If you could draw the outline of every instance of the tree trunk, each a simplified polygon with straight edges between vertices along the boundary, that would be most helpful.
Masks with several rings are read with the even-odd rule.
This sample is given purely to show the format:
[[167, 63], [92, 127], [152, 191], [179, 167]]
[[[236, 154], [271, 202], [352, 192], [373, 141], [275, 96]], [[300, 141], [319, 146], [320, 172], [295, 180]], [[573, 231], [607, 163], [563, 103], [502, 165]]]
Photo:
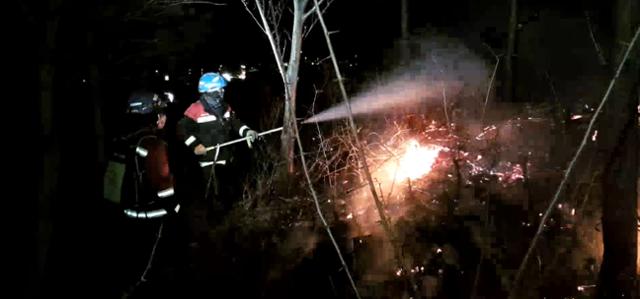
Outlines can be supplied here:
[[287, 175], [293, 174], [295, 170], [294, 163], [294, 142], [293, 127], [291, 122], [294, 117], [291, 114], [292, 99], [289, 94], [290, 90], [287, 90], [285, 96], [284, 112], [283, 125], [284, 126], [283, 131], [281, 135], [281, 157], [285, 159], [286, 163], [286, 171]]
[[620, 138], [605, 169], [603, 180], [603, 190], [607, 197], [603, 199], [603, 211], [602, 222], [604, 249], [603, 260], [600, 275], [600, 287], [599, 298], [637, 298], [636, 272], [637, 252], [637, 189], [639, 140], [636, 116], [627, 114], [626, 126], [619, 135]]
[[288, 65], [286, 72], [284, 86], [285, 84], [285, 91], [284, 127], [281, 137], [281, 153], [287, 162], [287, 171], [289, 175], [293, 174], [295, 170], [294, 165], [295, 160], [294, 153], [294, 144], [295, 140], [293, 124], [296, 120], [296, 97], [299, 67], [301, 54], [302, 38], [304, 19], [304, 10], [308, 0], [294, 0], [294, 10], [293, 8], [294, 17], [292, 26], [291, 43]]
[[[91, 87], [91, 99], [92, 99], [94, 127], [93, 127], [96, 140], [95, 154], [96, 160], [96, 164], [94, 170], [96, 189], [98, 191], [95, 195], [95, 198], [101, 198], [102, 196], [102, 166], [105, 162], [104, 143], [104, 131], [102, 117], [102, 102], [100, 84], [100, 79], [101, 81], [99, 62], [93, 61], [89, 67], [89, 83]], [[89, 49], [93, 49], [92, 44], [90, 44]]]
[[513, 58], [515, 50], [516, 33], [517, 21], [517, 0], [511, 0], [510, 7], [510, 12], [508, 30], [508, 35], [505, 65], [505, 83], [503, 93], [504, 91], [504, 100], [511, 103], [514, 92], [514, 83]]
[[[59, 17], [53, 13], [45, 23], [45, 38], [40, 50], [41, 57], [40, 75], [39, 73], [40, 87], [39, 112], [40, 118], [40, 137], [43, 153], [41, 164], [41, 179], [38, 189], [38, 215], [37, 242], [37, 271], [32, 284], [32, 292], [39, 292], [43, 286], [43, 282], [52, 233], [52, 203], [57, 192], [58, 178], [58, 167], [60, 159], [60, 152], [54, 122], [53, 112], [54, 108], [53, 98], [54, 88], [55, 66], [54, 52], [59, 21]], [[51, 10], [56, 11], [57, 4], [52, 4]]]
[[[602, 183], [603, 193], [607, 195], [602, 202], [602, 222], [604, 249], [603, 259], [599, 279], [598, 298], [638, 298], [638, 291], [636, 267], [637, 257], [637, 188], [639, 148], [640, 141], [637, 119], [638, 100], [635, 94], [638, 84], [640, 70], [638, 59], [640, 52], [637, 44], [630, 54], [629, 58], [611, 94], [613, 100], [602, 120], [601, 128], [607, 132], [599, 136], [599, 155], [605, 164]], [[617, 67], [633, 36], [638, 25], [638, 0], [620, 0], [615, 3], [614, 17], [614, 39], [611, 53], [613, 65]]]

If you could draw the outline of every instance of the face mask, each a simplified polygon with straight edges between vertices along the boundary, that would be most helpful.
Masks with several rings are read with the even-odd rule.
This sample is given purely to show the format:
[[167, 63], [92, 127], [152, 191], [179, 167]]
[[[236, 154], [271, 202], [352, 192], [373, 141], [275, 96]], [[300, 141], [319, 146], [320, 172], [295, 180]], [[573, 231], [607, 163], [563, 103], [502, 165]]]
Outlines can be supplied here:
[[205, 110], [209, 113], [211, 113], [219, 117], [223, 116], [227, 109], [227, 105], [223, 97], [223, 93], [219, 91], [215, 91], [217, 92], [204, 93], [201, 98], [201, 101], [205, 107]]

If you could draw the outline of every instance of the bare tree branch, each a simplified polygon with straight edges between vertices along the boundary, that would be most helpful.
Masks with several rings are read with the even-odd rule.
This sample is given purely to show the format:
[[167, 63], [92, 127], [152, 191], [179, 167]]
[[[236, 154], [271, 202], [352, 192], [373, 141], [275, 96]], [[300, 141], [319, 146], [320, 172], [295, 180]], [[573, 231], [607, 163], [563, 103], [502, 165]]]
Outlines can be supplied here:
[[582, 141], [564, 174], [564, 176], [554, 195], [553, 199], [549, 205], [541, 220], [537, 231], [533, 238], [529, 247], [521, 263], [517, 272], [508, 298], [515, 298], [521, 276], [526, 267], [531, 254], [536, 246], [537, 242], [541, 235], [547, 220], [560, 197], [560, 194], [564, 189], [567, 183], [569, 177], [572, 173], [578, 159], [586, 146], [588, 138], [590, 138], [593, 127], [603, 107], [606, 103], [620, 73], [640, 33], [640, 26], [636, 31], [630, 45], [627, 49], [623, 58], [620, 63], [614, 76], [611, 80], [607, 90], [589, 123], [588, 127], [583, 137]]
[[[272, 21], [272, 24], [276, 16], [275, 9], [276, 3], [275, 5], [273, 1], [266, 0], [268, 4], [265, 4], [265, 14], [267, 18], [268, 19]], [[278, 28], [274, 28], [275, 31]]]
[[[316, 18], [308, 28], [306, 32], [303, 36], [303, 38], [307, 38], [306, 37], [312, 30], [315, 24], [317, 23], [318, 19]], [[327, 3], [327, 4], [323, 10], [322, 8], [322, 14], [324, 14], [329, 7], [334, 1], [335, 0], [329, 0]], [[311, 11], [307, 12], [310, 13], [311, 13], [315, 11], [315, 6]]]
[[[451, 125], [452, 127], [451, 121], [448, 114], [448, 108], [446, 94], [446, 87], [444, 82], [443, 80], [441, 84], [442, 86], [443, 104], [443, 108], [445, 116], [445, 119], [447, 123], [447, 128], [449, 132], [450, 135], [454, 135], [451, 131]], [[440, 73], [444, 75], [444, 71], [440, 66], [435, 56], [435, 53], [432, 53], [431, 56], [432, 60], [438, 69], [439, 69]]]
[[361, 298], [354, 281], [352, 277], [349, 269], [344, 259], [337, 243], [326, 220], [323, 215], [315, 189], [313, 187], [309, 172], [307, 168], [306, 163], [304, 156], [304, 152], [298, 130], [297, 122], [293, 122], [294, 131], [298, 147], [301, 154], [300, 157], [302, 163], [303, 171], [305, 175], [308, 185], [313, 197], [317, 213], [320, 219], [323, 224], [326, 231], [338, 255], [340, 261], [349, 279], [356, 296], [356, 298], [360, 299]]
[[494, 57], [498, 57], [502, 55], [503, 54], [499, 55], [495, 53], [495, 52], [487, 43], [483, 43], [483, 44]]
[[286, 36], [286, 40], [290, 40], [288, 41], [292, 40], [292, 37], [290, 32], [286, 31], [284, 33]]
[[[353, 136], [357, 150], [364, 173], [369, 185], [370, 191], [372, 195], [378, 211], [382, 226], [394, 248], [394, 254], [397, 261], [401, 267], [405, 268], [403, 264], [397, 244], [397, 240], [390, 226], [389, 221], [384, 211], [383, 205], [378, 196], [366, 158], [362, 145], [359, 139], [358, 134], [353, 117], [351, 106], [346, 91], [335, 54], [333, 48], [326, 25], [319, 7], [318, 0], [314, 0], [315, 6], [316, 7], [315, 11], [318, 17], [320, 23], [323, 29], [326, 41], [330, 54], [338, 81], [341, 93], [347, 109], [350, 130]], [[413, 292], [416, 293], [417, 287], [413, 281], [411, 275], [409, 278]], [[353, 288], [359, 298], [355, 284], [349, 274], [349, 278]]]
[[[330, 172], [330, 168], [331, 162], [327, 154], [327, 144], [324, 142], [321, 129], [320, 128], [319, 123], [315, 123], [316, 128], [317, 132], [317, 137], [319, 141], [321, 152], [324, 158], [324, 161], [328, 161], [326, 162], [323, 168], [325, 172], [326, 170], [327, 176]], [[314, 91], [314, 97], [312, 102], [311, 111], [311, 115], [315, 115], [315, 107], [317, 96], [321, 91], [316, 88], [315, 84], [313, 85]], [[330, 190], [334, 191], [334, 189], [330, 177], [329, 178]], [[337, 158], [338, 156], [337, 154], [331, 159]], [[320, 159], [316, 158], [316, 161], [320, 161]]]
[[264, 13], [264, 9], [262, 4], [260, 0], [255, 0], [264, 28], [264, 31], [270, 43], [278, 69], [280, 73], [283, 82], [287, 82], [285, 75], [285, 71], [282, 60], [282, 56], [278, 49], [268, 22]]
[[483, 107], [481, 119], [481, 123], [484, 128], [484, 122], [486, 110], [493, 85], [493, 84], [496, 74], [500, 61], [500, 57], [496, 55], [491, 51], [494, 55], [496, 57], [496, 61], [492, 75], [488, 86], [484, 104]]
[[141, 9], [133, 10], [125, 14], [123, 18], [125, 22], [126, 21], [138, 19], [138, 18], [143, 19], [141, 16], [143, 13], [151, 9], [157, 0], [150, 0], [146, 2], [145, 2]]
[[[158, 4], [162, 4], [167, 6], [164, 8], [181, 5], [196, 4], [204, 4], [216, 6], [225, 6], [228, 4], [224, 3], [219, 3], [208, 1], [182, 1], [178, 0], [180, 1], [163, 1]], [[154, 2], [153, 0], [148, 2], [150, 3]]]
[[[281, 45], [280, 50], [282, 52], [280, 52], [283, 58], [282, 57], [283, 61], [286, 54], [288, 43], [288, 39], [286, 39], [282, 40], [279, 36], [277, 32], [276, 33], [276, 40], [278, 45], [282, 44]], [[286, 66], [285, 69], [286, 71]]]
[[272, 5], [272, 15], [271, 19], [273, 20], [274, 27], [274, 31], [281, 27], [280, 26], [281, 21], [284, 14], [285, 3], [286, 2], [282, 1], [277, 3], [279, 3], [279, 6], [277, 7], [274, 5]]
[[[303, 18], [306, 19], [310, 16], [315, 13], [316, 6], [314, 5], [309, 11], [304, 14]], [[317, 7], [325, 1], [326, 0], [320, 0]]]
[[329, 56], [326, 57], [321, 59], [315, 62], [317, 65], [318, 63], [318, 65], [326, 60], [332, 58]]
[[266, 34], [267, 34], [263, 26], [262, 25], [255, 16], [253, 12], [249, 9], [247, 2], [247, 0], [241, 0], [245, 8], [249, 14], [254, 20], [260, 29]]
[[443, 108], [447, 125], [448, 130], [450, 135], [454, 135], [453, 134], [451, 131], [451, 121], [449, 117], [448, 111], [448, 107], [446, 93], [446, 89], [444, 85], [444, 83], [442, 87], [443, 104]]
[[601, 65], [606, 65], [607, 63], [602, 50], [601, 49], [595, 38], [594, 32], [593, 32], [591, 23], [589, 15], [587, 11], [584, 12], [587, 24], [591, 39], [594, 45], [599, 61]]
[[554, 100], [554, 106], [555, 108], [554, 117], [560, 125], [562, 132], [563, 135], [566, 136], [567, 127], [566, 122], [564, 119], [565, 117], [562, 112], [563, 110], [562, 105], [558, 97], [553, 81], [550, 76], [548, 70], [545, 70], [545, 76], [549, 85], [551, 93], [552, 93]]
[[146, 2], [143, 7], [143, 10], [149, 7], [154, 4], [154, 3], [158, 1], [159, 0], [150, 0]]
[[[176, 6], [194, 4], [206, 4], [216, 6], [225, 6], [228, 4], [224, 3], [218, 3], [207, 1], [183, 1], [180, 0], [176, 1], [166, 1], [160, 2], [156, 5], [162, 8], [159, 12], [154, 15], [157, 16], [164, 14], [169, 8]], [[149, 2], [153, 2], [153, 0], [152, 1]]]
[[[273, 36], [280, 31], [272, 31], [267, 20], [263, 6], [259, 0], [255, 0], [258, 7], [259, 13], [277, 63], [278, 69], [281, 75], [284, 86], [285, 99], [295, 98], [295, 81], [297, 78], [297, 69], [295, 63], [297, 63], [299, 52], [300, 41], [291, 39], [292, 43], [292, 48], [289, 61], [289, 67], [285, 70], [283, 65], [284, 55], [283, 57], [284, 50], [279, 52], [277, 40]], [[301, 162], [305, 177], [307, 181], [308, 187], [313, 198], [318, 216], [322, 223], [337, 253], [341, 263], [354, 288], [357, 298], [361, 298], [356, 288], [347, 265], [343, 257], [339, 247], [333, 236], [329, 225], [323, 215], [318, 196], [314, 188], [305, 159], [305, 155], [295, 117], [295, 101], [288, 105], [285, 103], [289, 115], [293, 115], [293, 121], [291, 121], [291, 128], [299, 150]], [[302, 13], [307, 2], [306, 0], [298, 1], [294, 2], [294, 7], [296, 7], [296, 14], [294, 14], [294, 24], [298, 21], [301, 21]], [[272, 21], [275, 20], [273, 7], [270, 7], [271, 14], [270, 17]], [[295, 25], [294, 26], [294, 35], [299, 34], [298, 37], [302, 36]], [[301, 23], [297, 23], [300, 28]]]

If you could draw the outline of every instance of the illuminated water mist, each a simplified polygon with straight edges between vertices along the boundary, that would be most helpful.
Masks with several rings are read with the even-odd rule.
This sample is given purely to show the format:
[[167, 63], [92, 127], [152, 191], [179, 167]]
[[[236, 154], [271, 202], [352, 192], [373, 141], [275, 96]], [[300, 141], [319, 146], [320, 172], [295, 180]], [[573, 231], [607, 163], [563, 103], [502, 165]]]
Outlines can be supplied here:
[[[443, 90], [449, 102], [461, 96], [470, 94], [485, 88], [489, 73], [484, 61], [473, 53], [460, 42], [449, 38], [432, 38], [428, 41], [417, 42], [421, 52], [418, 59], [415, 59], [405, 67], [399, 67], [381, 80], [383, 83], [373, 84], [368, 88], [350, 99], [352, 113], [356, 115], [393, 112], [400, 108], [406, 108], [425, 103], [443, 103]], [[317, 114], [304, 121], [304, 123], [321, 122], [345, 118], [348, 116], [345, 102]]]

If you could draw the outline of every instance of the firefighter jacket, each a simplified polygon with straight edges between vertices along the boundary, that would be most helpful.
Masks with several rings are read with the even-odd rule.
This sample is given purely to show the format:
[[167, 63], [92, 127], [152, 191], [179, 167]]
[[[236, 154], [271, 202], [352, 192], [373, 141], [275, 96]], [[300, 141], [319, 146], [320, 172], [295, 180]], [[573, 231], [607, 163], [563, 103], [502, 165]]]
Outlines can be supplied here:
[[[233, 110], [227, 106], [226, 112], [222, 115], [215, 115], [215, 113], [207, 112], [203, 104], [199, 100], [189, 106], [184, 113], [184, 117], [178, 122], [178, 134], [186, 146], [190, 148], [192, 152], [200, 144], [206, 147], [214, 146], [239, 138], [245, 137], [250, 128], [237, 118]], [[228, 147], [222, 147], [217, 150], [210, 150], [204, 155], [199, 156], [199, 162], [201, 167], [208, 167], [214, 164], [219, 164], [224, 165], [232, 162], [233, 158]]]

